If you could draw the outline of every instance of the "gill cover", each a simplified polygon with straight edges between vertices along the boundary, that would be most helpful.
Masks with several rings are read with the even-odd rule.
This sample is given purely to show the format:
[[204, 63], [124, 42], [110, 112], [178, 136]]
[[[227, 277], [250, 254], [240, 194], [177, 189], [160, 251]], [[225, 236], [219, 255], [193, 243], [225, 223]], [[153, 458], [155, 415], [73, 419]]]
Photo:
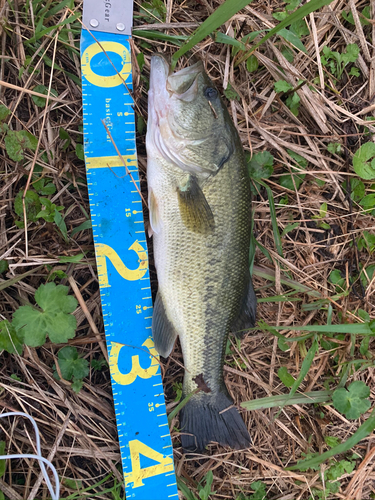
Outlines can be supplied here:
[[[184, 172], [192, 174], [200, 181], [216, 174], [229, 158], [233, 151], [233, 147], [231, 139], [231, 121], [216, 89], [204, 71], [203, 64], [199, 62], [172, 74], [170, 68], [164, 57], [155, 54], [151, 59], [151, 69], [149, 99], [149, 117], [148, 142], [155, 152], [162, 156], [166, 161], [178, 166]], [[215, 91], [207, 93], [207, 88]]]

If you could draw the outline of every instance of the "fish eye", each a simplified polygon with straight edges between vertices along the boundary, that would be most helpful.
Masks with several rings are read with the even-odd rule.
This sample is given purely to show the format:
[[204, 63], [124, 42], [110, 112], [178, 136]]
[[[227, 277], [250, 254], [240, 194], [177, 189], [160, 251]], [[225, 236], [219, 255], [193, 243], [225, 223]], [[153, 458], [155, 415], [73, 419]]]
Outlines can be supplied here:
[[215, 99], [218, 95], [218, 91], [214, 88], [210, 87], [207, 87], [204, 91], [204, 95], [207, 99], [212, 100], [210, 99]]

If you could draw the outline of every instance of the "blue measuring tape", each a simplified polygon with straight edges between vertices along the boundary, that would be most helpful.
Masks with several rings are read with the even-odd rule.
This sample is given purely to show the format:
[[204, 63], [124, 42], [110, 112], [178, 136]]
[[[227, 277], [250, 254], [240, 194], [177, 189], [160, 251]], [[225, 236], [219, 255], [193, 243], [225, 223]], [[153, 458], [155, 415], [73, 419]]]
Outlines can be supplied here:
[[[167, 418], [159, 361], [152, 337], [152, 302], [147, 249], [140, 192], [136, 150], [133, 99], [129, 93], [132, 89], [132, 70], [128, 35], [95, 30], [92, 34], [83, 28], [81, 36], [82, 92], [83, 100], [84, 147], [91, 215], [107, 346], [108, 350], [114, 401], [124, 476], [126, 497], [142, 500], [165, 500], [178, 497], [173, 461], [173, 451]], [[84, 25], [100, 28], [97, 11], [111, 2], [100, 2], [94, 19], [84, 11]], [[122, 30], [126, 24], [117, 19], [117, 30]], [[116, 152], [115, 144], [121, 156]]]

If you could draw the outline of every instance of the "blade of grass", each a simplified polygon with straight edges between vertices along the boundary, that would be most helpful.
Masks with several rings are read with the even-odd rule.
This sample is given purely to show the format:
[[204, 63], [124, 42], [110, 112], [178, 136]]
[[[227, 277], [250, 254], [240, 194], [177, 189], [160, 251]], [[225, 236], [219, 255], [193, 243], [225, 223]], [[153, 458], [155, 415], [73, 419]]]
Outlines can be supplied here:
[[201, 389], [199, 387], [193, 391], [186, 396], [171, 412], [168, 416], [168, 422], [169, 426], [170, 426], [173, 419], [177, 414], [188, 402], [192, 396], [199, 392], [200, 392]]
[[174, 44], [178, 46], [181, 46], [184, 40], [189, 38], [186, 36], [177, 36], [165, 34], [157, 31], [143, 30], [133, 30], [132, 35], [137, 37], [144, 38], [152, 40], [160, 40], [169, 42]]
[[331, 304], [328, 305], [327, 318], [327, 325], [331, 325], [332, 324], [332, 320], [333, 308]]
[[72, 0], [63, 0], [60, 2], [46, 13], [45, 14], [45, 18], [47, 18], [51, 17], [55, 15], [65, 8], [67, 5], [72, 8], [74, 7], [70, 4], [72, 4]]
[[244, 402], [243, 401], [240, 406], [250, 411], [283, 406], [287, 403], [287, 405], [317, 403], [325, 403], [331, 401], [332, 391], [326, 390], [328, 391], [314, 391], [300, 394], [296, 394], [288, 399], [288, 395], [283, 394], [279, 395], [262, 398]]
[[5, 289], [10, 286], [12, 286], [28, 276], [34, 274], [38, 271], [43, 268], [43, 265], [41, 265], [37, 267], [17, 276], [14, 278], [8, 280], [4, 280], [0, 281], [0, 291]]
[[[304, 311], [320, 310], [329, 303], [329, 300], [327, 299], [321, 299], [313, 302], [302, 304], [301, 309]], [[332, 297], [332, 300], [337, 300], [337, 297], [336, 299]]]
[[177, 484], [178, 488], [182, 493], [184, 496], [186, 500], [198, 500], [196, 496], [192, 493], [187, 485], [186, 485], [182, 479], [182, 478], [177, 477]]
[[304, 359], [302, 363], [301, 370], [299, 375], [291, 387], [289, 395], [286, 398], [284, 402], [281, 406], [275, 417], [278, 418], [284, 406], [288, 404], [290, 400], [298, 389], [305, 376], [306, 376], [311, 366], [314, 359], [315, 355], [319, 348], [318, 338], [315, 336], [314, 340]]
[[72, 23], [81, 16], [81, 13], [77, 13], [61, 22], [56, 26], [51, 26], [39, 32], [39, 33], [32, 37], [28, 40], [24, 40], [24, 44], [28, 46], [32, 45], [33, 44], [38, 40], [51, 31], [57, 29], [55, 28], [60, 27], [70, 23]]
[[112, 493], [111, 499], [115, 500], [120, 499], [119, 495], [115, 496], [116, 490], [120, 490], [123, 484], [118, 483], [116, 479], [114, 479], [114, 485], [111, 487], [94, 493], [90, 493], [90, 497], [88, 496], [83, 496], [82, 493], [88, 492], [91, 490], [93, 490], [110, 479], [114, 475], [111, 473], [104, 478], [100, 480], [96, 483], [86, 488], [79, 490], [65, 498], [68, 500], [81, 500], [84, 498], [89, 498], [94, 497], [101, 496], [106, 493]]
[[[322, 333], [343, 333], [347, 334], [368, 335], [375, 335], [371, 329], [368, 323], [358, 323], [356, 324], [351, 324], [329, 325], [314, 325], [288, 326], [287, 329], [294, 331], [304, 331]], [[275, 326], [274, 328], [277, 330], [284, 330], [286, 326]]]
[[293, 23], [307, 16], [311, 13], [318, 10], [322, 7], [330, 4], [334, 0], [312, 0], [299, 8], [282, 21], [274, 28], [267, 33], [252, 49], [239, 58], [234, 67], [236, 67], [243, 62], [247, 60], [250, 56], [258, 47], [264, 43], [271, 37], [279, 32], [279, 31]]
[[[288, 342], [302, 341], [312, 337], [314, 333], [313, 332], [302, 336], [296, 337], [290, 337], [288, 338], [281, 334], [276, 330], [276, 327], [274, 327], [259, 319], [258, 323], [258, 327], [262, 329], [267, 331], [278, 338], [280, 338]], [[288, 329], [290, 328], [289, 326]]]
[[301, 51], [305, 53], [307, 53], [306, 49], [300, 40], [295, 34], [284, 28], [282, 28], [279, 32], [278, 34], [287, 41], [291, 43], [294, 46]]
[[[320, 293], [306, 286], [288, 278], [281, 276], [280, 280], [281, 284], [288, 286], [296, 290], [297, 292], [304, 293], [317, 297], [321, 297]], [[275, 272], [271, 270], [257, 266], [253, 266], [253, 272], [255, 276], [261, 277], [267, 279], [271, 281], [275, 281]]]
[[[55, 63], [53, 66], [55, 70], [61, 71], [77, 84], [79, 86], [81, 86], [81, 79], [79, 78], [75, 75], [67, 71], [66, 71], [57, 64]], [[52, 67], [52, 61], [47, 55], [43, 56], [43, 60], [46, 65], [50, 67]], [[51, 99], [52, 101], [52, 96]]]
[[[304, 378], [307, 374], [309, 370], [314, 359], [315, 355], [319, 348], [318, 338], [317, 340], [316, 336], [302, 363], [301, 370], [299, 375], [295, 381], [292, 386], [289, 394], [286, 399], [286, 402], [289, 402], [290, 398], [294, 395]], [[283, 403], [282, 407], [286, 404], [287, 403]]]
[[240, 50], [246, 50], [246, 48], [245, 44], [241, 41], [237, 40], [234, 38], [219, 31], [218, 31], [214, 33], [213, 38], [215, 42], [220, 43], [227, 45], [231, 45], [235, 47]]
[[[304, 300], [302, 298], [294, 297], [289, 297], [289, 296], [285, 294], [286, 295], [279, 295], [270, 297], [260, 298], [257, 299], [257, 303], [270, 302], [282, 302], [293, 301], [295, 302]], [[295, 293], [294, 291], [291, 293]]]
[[77, 263], [81, 261], [85, 255], [85, 253], [79, 253], [79, 254], [68, 256], [60, 256], [58, 260], [59, 260], [59, 263]]
[[[110, 474], [103, 478], [93, 485], [90, 486], [82, 489], [66, 497], [66, 500], [76, 500], [80, 497], [82, 493], [87, 492], [102, 484], [112, 477], [113, 475], [111, 472]], [[110, 491], [113, 489], [112, 487]]]
[[55, 209], [54, 220], [55, 224], [56, 224], [60, 231], [66, 243], [67, 241], [67, 244], [69, 240], [68, 237], [67, 232], [67, 228], [64, 220], [61, 214], [56, 210]]
[[249, 262], [250, 274], [252, 275], [253, 273], [254, 263], [256, 248], [256, 242], [254, 234], [254, 221], [252, 217], [251, 218], [251, 225], [250, 232], [251, 236], [250, 239], [249, 258]]
[[269, 203], [270, 212], [271, 220], [273, 231], [275, 244], [278, 254], [282, 257], [284, 257], [283, 254], [281, 239], [278, 227], [275, 207], [273, 195], [272, 191], [267, 184], [260, 180], [259, 179], [258, 183], [265, 188], [267, 192]]
[[91, 229], [92, 229], [92, 222], [91, 220], [87, 220], [81, 224], [77, 227], [72, 230], [71, 235], [72, 237], [77, 233], [84, 230]]
[[371, 415], [358, 429], [350, 438], [329, 450], [318, 456], [311, 459], [304, 460], [293, 466], [287, 468], [286, 470], [305, 470], [309, 468], [318, 466], [329, 458], [338, 454], [345, 453], [351, 449], [362, 440], [366, 438], [371, 432], [375, 430], [375, 415], [374, 410]]
[[184, 43], [178, 51], [173, 54], [171, 62], [171, 68], [174, 69], [179, 58], [210, 34], [230, 19], [234, 15], [253, 0], [226, 0], [223, 4], [218, 7], [194, 32], [190, 38]]
[[250, 33], [244, 36], [241, 41], [243, 43], [249, 43], [251, 42], [261, 33], [268, 31], [269, 30], [265, 29], [263, 30], [253, 31]]
[[375, 335], [368, 323], [345, 324], [333, 325], [311, 325], [289, 326], [288, 327], [282, 326], [272, 326], [263, 321], [259, 321], [258, 323], [261, 328], [265, 329], [270, 331], [271, 329], [278, 330], [284, 330], [286, 329], [294, 331], [305, 331], [319, 333], [342, 333], [362, 335]]
[[273, 260], [272, 260], [271, 256], [265, 247], [262, 245], [256, 240], [255, 239], [255, 243], [256, 245], [269, 261], [273, 264]]

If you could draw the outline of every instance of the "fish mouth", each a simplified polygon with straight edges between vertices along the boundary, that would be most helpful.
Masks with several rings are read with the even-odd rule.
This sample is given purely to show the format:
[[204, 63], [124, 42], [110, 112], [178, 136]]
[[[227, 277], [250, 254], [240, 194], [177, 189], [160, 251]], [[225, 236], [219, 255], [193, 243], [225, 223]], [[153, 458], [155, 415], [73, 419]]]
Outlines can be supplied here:
[[185, 100], [190, 100], [195, 97], [198, 91], [198, 77], [204, 70], [201, 60], [193, 65], [182, 69], [177, 72], [169, 74], [168, 79], [167, 77], [166, 87], [169, 92], [176, 95], [180, 99]]
[[170, 67], [168, 63], [162, 55], [158, 54], [152, 56], [151, 59], [150, 85], [150, 91], [154, 92], [162, 92], [166, 87], [166, 82], [170, 72]]
[[[150, 90], [157, 96], [162, 99], [163, 103], [173, 95], [182, 100], [186, 101], [190, 101], [196, 96], [198, 89], [198, 76], [205, 71], [202, 62], [200, 61], [190, 66], [184, 68], [176, 72], [172, 72], [169, 64], [163, 55], [157, 54], [152, 56], [151, 61]], [[157, 104], [160, 105], [159, 101]]]

